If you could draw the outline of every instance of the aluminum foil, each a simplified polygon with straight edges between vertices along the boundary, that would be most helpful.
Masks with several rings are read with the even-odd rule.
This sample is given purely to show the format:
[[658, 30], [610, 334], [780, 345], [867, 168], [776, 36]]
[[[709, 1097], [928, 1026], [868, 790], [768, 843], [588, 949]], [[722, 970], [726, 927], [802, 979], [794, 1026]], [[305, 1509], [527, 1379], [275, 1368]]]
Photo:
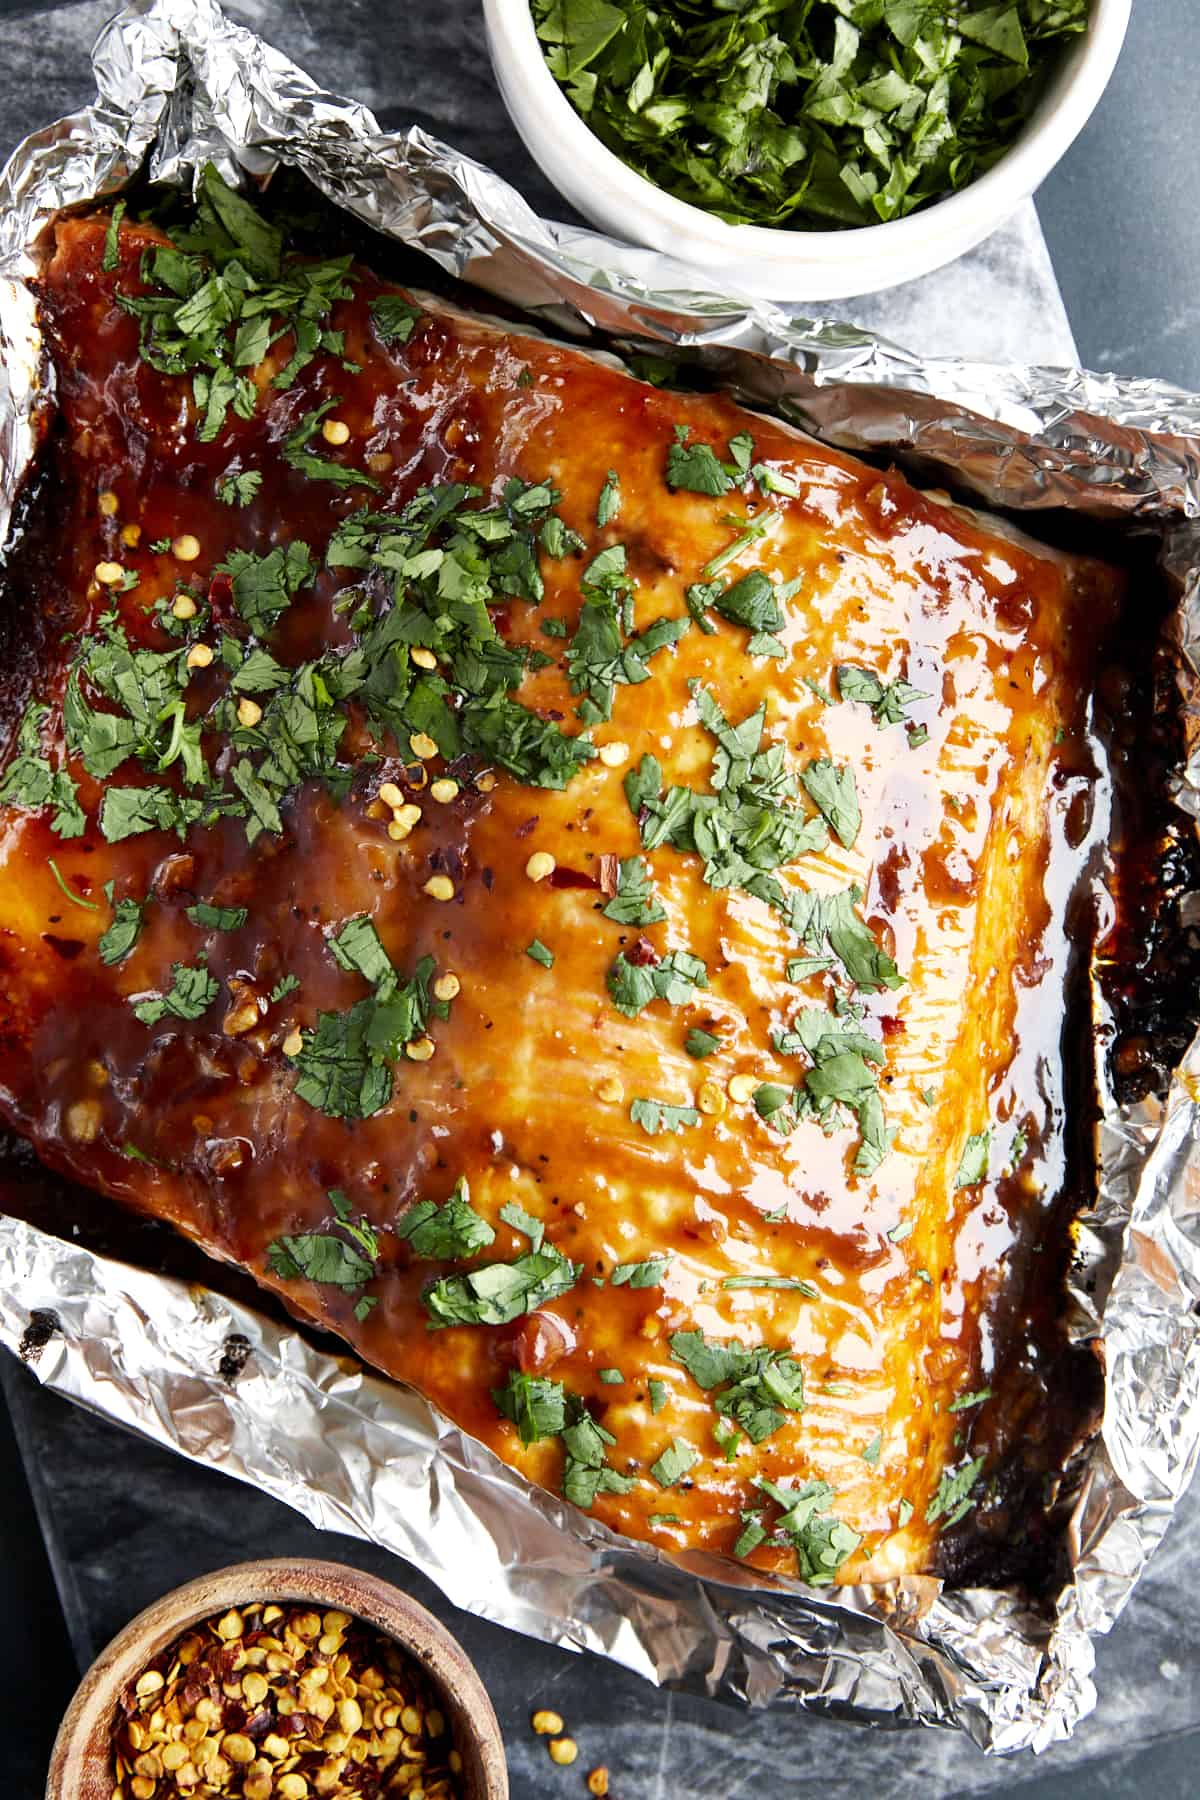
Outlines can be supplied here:
[[[1100, 1199], [1080, 1223], [1070, 1299], [1072, 1330], [1104, 1341], [1107, 1389], [1103, 1430], [1090, 1449], [1070, 1528], [1071, 1576], [1051, 1611], [1033, 1612], [1012, 1592], [942, 1589], [930, 1578], [820, 1594], [701, 1555], [673, 1557], [624, 1540], [524, 1480], [408, 1391], [211, 1291], [121, 1264], [10, 1218], [0, 1219], [0, 1339], [26, 1354], [45, 1383], [177, 1450], [263, 1488], [323, 1526], [361, 1535], [418, 1563], [456, 1605], [567, 1648], [596, 1650], [649, 1678], [759, 1705], [778, 1699], [870, 1718], [957, 1726], [993, 1752], [1042, 1747], [1068, 1734], [1094, 1704], [1092, 1635], [1110, 1628], [1172, 1516], [1200, 1448], [1200, 1042], [1177, 1071], [1166, 1100], [1123, 1110], [1106, 1100], [1099, 1136]], [[0, 178], [0, 528], [6, 521], [37, 438], [40, 378], [36, 322], [27, 288], [45, 229], [59, 210], [114, 195], [144, 164], [154, 179], [186, 184], [205, 160], [261, 178], [286, 163], [375, 229], [418, 248], [449, 273], [522, 308], [546, 329], [697, 358], [734, 390], [846, 448], [911, 453], [997, 505], [1068, 508], [1157, 530], [1181, 596], [1178, 620], [1184, 661], [1200, 669], [1200, 494], [1200, 398], [1153, 382], [921, 357], [838, 321], [795, 319], [769, 305], [695, 289], [695, 274], [667, 258], [537, 218], [499, 177], [417, 129], [388, 135], [361, 105], [324, 92], [302, 71], [207, 0], [137, 0], [105, 28], [94, 50], [95, 104], [25, 140]], [[1200, 748], [1176, 777], [1179, 802], [1200, 820]]]

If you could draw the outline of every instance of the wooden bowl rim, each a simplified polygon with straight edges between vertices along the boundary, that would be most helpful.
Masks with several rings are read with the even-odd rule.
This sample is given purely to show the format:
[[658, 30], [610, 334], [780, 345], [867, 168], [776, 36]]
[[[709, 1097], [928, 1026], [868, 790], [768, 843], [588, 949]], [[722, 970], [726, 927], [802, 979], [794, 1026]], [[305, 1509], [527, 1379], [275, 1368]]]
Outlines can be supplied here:
[[455, 1744], [463, 1759], [462, 1784], [466, 1800], [508, 1800], [507, 1768], [501, 1732], [492, 1703], [473, 1664], [452, 1634], [420, 1603], [381, 1578], [351, 1566], [323, 1559], [271, 1558], [232, 1565], [204, 1574], [158, 1598], [127, 1624], [101, 1652], [85, 1674], [65, 1714], [51, 1754], [45, 1800], [112, 1800], [111, 1726], [119, 1691], [157, 1654], [186, 1629], [215, 1613], [250, 1603], [307, 1602], [354, 1614], [396, 1641], [417, 1663], [444, 1698], [446, 1715], [455, 1728]]

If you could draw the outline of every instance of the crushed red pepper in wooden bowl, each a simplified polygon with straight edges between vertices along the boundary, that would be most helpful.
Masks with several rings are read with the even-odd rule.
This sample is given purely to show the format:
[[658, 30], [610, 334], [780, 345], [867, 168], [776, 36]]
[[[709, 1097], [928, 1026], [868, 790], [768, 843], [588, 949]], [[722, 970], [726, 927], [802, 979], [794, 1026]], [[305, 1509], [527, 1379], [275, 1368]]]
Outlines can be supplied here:
[[226, 1611], [186, 1630], [126, 1684], [119, 1700], [113, 1737], [113, 1800], [166, 1800], [178, 1794], [196, 1800], [225, 1795], [232, 1800], [331, 1800], [402, 1796], [407, 1800], [462, 1800], [462, 1762], [445, 1715], [416, 1663], [389, 1637], [346, 1612], [293, 1605], [255, 1603]]

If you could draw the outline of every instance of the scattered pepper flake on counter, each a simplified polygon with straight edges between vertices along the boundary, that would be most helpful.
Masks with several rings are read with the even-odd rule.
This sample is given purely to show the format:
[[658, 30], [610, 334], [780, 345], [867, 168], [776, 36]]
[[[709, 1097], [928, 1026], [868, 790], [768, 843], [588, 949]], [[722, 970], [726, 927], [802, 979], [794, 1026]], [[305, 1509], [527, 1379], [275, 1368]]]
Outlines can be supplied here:
[[461, 1759], [436, 1696], [416, 1664], [393, 1640], [345, 1612], [253, 1602], [192, 1627], [161, 1653], [127, 1687], [118, 1704], [113, 1739], [113, 1800], [167, 1800], [174, 1795], [230, 1796], [230, 1800], [371, 1800], [381, 1795], [430, 1800], [462, 1800]]

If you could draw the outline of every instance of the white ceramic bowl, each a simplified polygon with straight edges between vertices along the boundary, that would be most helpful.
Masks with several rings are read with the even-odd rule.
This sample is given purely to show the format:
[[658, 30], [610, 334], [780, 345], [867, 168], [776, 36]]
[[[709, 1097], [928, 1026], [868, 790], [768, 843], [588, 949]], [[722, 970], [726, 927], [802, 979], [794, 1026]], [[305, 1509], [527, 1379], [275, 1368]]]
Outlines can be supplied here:
[[942, 266], [981, 242], [1028, 198], [1064, 154], [1095, 108], [1115, 67], [1129, 20], [1132, 0], [1094, 0], [1087, 33], [1069, 42], [1047, 94], [1015, 143], [994, 167], [966, 188], [906, 218], [843, 231], [787, 231], [729, 224], [662, 191], [611, 153], [589, 129], [550, 74], [537, 37], [528, 0], [483, 0], [489, 46], [502, 96], [525, 145], [549, 178], [578, 211], [609, 234], [662, 251], [720, 277], [724, 287], [762, 297], [803, 301], [842, 298], [888, 288]]

